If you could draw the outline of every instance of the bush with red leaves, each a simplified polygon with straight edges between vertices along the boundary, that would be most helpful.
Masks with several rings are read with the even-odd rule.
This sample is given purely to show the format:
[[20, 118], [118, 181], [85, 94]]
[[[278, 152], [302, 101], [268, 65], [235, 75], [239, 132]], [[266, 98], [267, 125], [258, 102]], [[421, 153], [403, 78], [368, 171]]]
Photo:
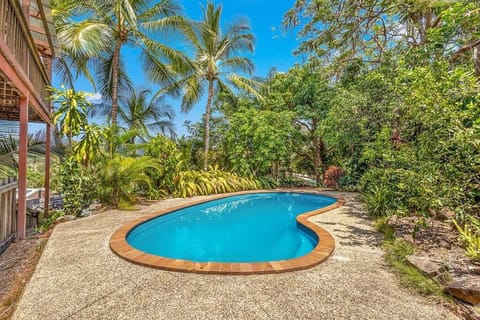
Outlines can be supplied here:
[[340, 179], [344, 174], [343, 170], [339, 167], [335, 166], [330, 166], [325, 172], [324, 174], [323, 183], [326, 187], [331, 188], [338, 188], [339, 186], [339, 181]]

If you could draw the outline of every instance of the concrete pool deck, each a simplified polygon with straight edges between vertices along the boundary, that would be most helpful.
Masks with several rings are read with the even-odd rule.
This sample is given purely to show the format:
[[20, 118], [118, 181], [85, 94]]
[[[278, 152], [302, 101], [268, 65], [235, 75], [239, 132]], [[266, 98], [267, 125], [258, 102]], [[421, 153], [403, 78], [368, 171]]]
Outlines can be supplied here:
[[336, 244], [335, 252], [326, 262], [306, 270], [278, 274], [237, 276], [193, 274], [165, 271], [134, 264], [116, 256], [109, 248], [109, 237], [123, 224], [155, 211], [204, 198], [200, 197], [189, 199], [169, 199], [144, 208], [140, 211], [111, 211], [58, 225], [50, 237], [34, 273], [17, 307], [13, 319], [242, 319], [460, 319], [434, 299], [424, 297], [400, 286], [396, 277], [384, 262], [380, 235], [374, 231], [371, 220], [366, 217], [360, 204], [353, 193], [326, 192], [324, 194], [343, 197], [346, 201], [344, 206], [310, 218], [312, 222], [319, 224], [334, 236]]

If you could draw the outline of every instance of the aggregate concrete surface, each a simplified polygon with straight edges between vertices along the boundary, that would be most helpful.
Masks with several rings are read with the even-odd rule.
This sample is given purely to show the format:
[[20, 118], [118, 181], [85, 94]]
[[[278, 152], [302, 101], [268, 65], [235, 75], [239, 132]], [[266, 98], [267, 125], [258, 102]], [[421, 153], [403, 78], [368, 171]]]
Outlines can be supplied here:
[[385, 262], [381, 248], [381, 235], [372, 228], [372, 220], [366, 217], [355, 193], [325, 192], [325, 194], [344, 197], [347, 201], [344, 206], [309, 219], [325, 228], [335, 237], [336, 250], [327, 261], [317, 266], [306, 270], [279, 274], [236, 276], [192, 274], [164, 271], [133, 264], [116, 256], [109, 248], [109, 238], [122, 224], [160, 209], [194, 201], [206, 197], [197, 197], [189, 199], [168, 199], [136, 211], [122, 211], [114, 210], [61, 224], [55, 227], [34, 273], [19, 303], [13, 318], [18, 320], [55, 319], [328, 319], [460, 319], [436, 299], [425, 297], [400, 286], [395, 275]]

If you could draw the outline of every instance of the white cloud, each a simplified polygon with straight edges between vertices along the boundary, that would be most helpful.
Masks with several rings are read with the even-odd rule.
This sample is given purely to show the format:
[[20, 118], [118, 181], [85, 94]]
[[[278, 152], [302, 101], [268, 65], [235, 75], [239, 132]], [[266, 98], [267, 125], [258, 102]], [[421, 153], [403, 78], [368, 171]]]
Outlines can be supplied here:
[[95, 93], [87, 97], [87, 100], [91, 102], [92, 103], [98, 103], [102, 102], [103, 99], [101, 93], [97, 93], [99, 92]]

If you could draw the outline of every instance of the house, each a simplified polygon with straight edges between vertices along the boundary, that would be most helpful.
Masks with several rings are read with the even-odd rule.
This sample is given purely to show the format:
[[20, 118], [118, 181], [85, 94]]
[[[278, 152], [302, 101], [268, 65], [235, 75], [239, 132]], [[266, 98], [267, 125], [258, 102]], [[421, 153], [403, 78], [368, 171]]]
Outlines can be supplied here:
[[[46, 127], [45, 185], [44, 199], [49, 199], [50, 144], [51, 116], [51, 104], [47, 97], [46, 86], [51, 85], [52, 61], [54, 57], [56, 44], [55, 30], [51, 13], [50, 0], [0, 0], [0, 120], [14, 121], [19, 122], [19, 137], [18, 198], [18, 204], [16, 220], [16, 232], [13, 236], [24, 238], [26, 234], [26, 205], [27, 183], [27, 144], [28, 124], [32, 122], [43, 123]], [[0, 206], [0, 218], [3, 213]], [[0, 239], [0, 244], [4, 240]]]

